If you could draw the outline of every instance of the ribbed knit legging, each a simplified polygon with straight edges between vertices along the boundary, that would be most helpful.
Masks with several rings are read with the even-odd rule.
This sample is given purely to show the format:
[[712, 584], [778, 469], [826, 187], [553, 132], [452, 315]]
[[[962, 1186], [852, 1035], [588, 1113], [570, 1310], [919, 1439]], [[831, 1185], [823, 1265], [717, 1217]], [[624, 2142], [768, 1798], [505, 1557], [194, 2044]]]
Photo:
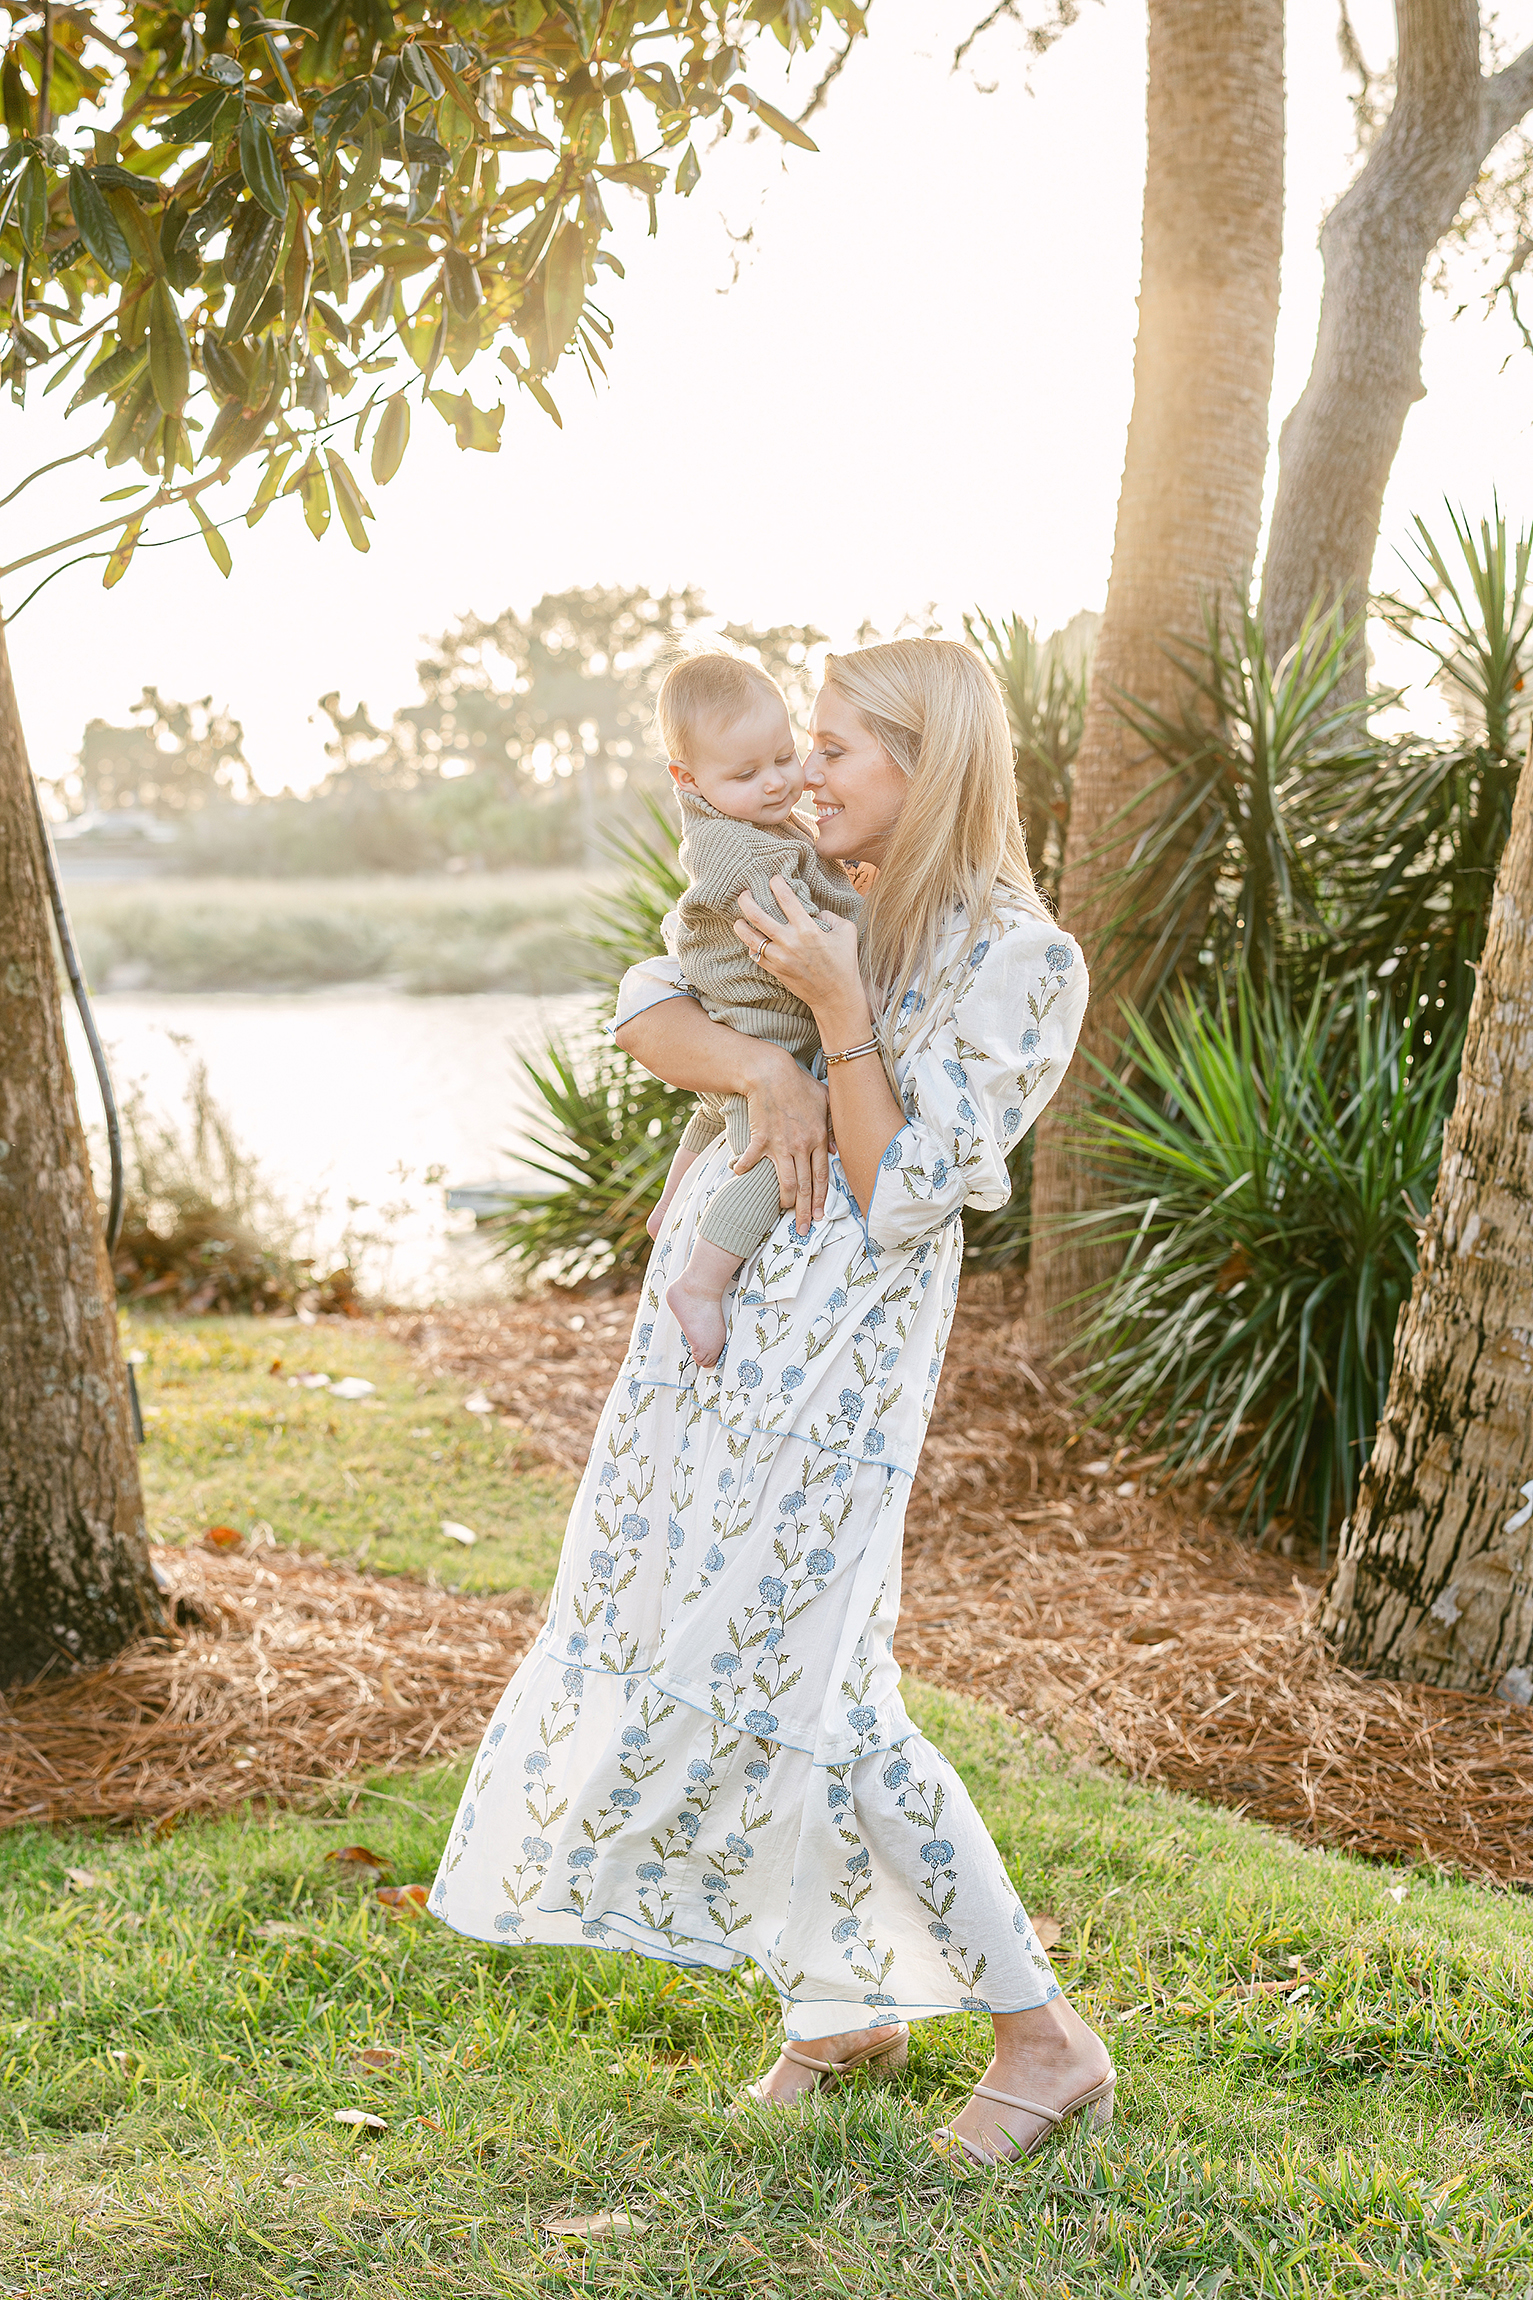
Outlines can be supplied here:
[[[759, 1249], [775, 1226], [781, 1209], [777, 1168], [767, 1156], [748, 1172], [731, 1178], [714, 1193], [700, 1225], [700, 1235], [727, 1252], [746, 1259]], [[725, 1131], [733, 1157], [738, 1158], [747, 1147], [750, 1132], [746, 1098], [732, 1096], [721, 1098], [702, 1097], [682, 1137], [682, 1147], [700, 1154]]]

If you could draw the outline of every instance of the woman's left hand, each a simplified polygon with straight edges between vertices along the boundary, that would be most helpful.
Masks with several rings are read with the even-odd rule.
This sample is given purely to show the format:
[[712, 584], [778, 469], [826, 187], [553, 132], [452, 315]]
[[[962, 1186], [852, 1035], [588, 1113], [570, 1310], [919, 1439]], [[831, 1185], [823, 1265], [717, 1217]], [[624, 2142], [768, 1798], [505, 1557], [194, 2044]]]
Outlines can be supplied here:
[[828, 913], [813, 917], [781, 875], [769, 881], [784, 918], [775, 919], [744, 890], [737, 899], [741, 915], [733, 930], [759, 965], [808, 1006], [820, 1024], [822, 1037], [834, 1044], [841, 1029], [871, 1027], [858, 964], [858, 939], [855, 924]]

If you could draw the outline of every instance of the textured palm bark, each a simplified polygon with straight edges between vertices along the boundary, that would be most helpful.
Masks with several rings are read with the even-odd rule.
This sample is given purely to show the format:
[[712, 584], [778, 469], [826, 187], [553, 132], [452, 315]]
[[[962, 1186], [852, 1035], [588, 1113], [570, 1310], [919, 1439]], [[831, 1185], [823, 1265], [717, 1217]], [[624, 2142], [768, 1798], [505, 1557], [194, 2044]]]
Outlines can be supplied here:
[[[1148, 37], [1147, 164], [1135, 385], [1106, 610], [1096, 645], [1085, 725], [1076, 764], [1060, 913], [1094, 965], [1120, 897], [1108, 883], [1129, 852], [1121, 816], [1142, 798], [1160, 770], [1115, 707], [1125, 694], [1175, 716], [1181, 684], [1164, 651], [1168, 639], [1200, 632], [1206, 601], [1244, 593], [1258, 541], [1279, 288], [1283, 192], [1283, 8], [1280, 0], [1151, 0]], [[1070, 1142], [1091, 1078], [1090, 1055], [1112, 1063], [1122, 1036], [1119, 1001], [1136, 987], [1131, 975], [1095, 992], [1077, 1063], [1040, 1124], [1033, 1183], [1033, 1323], [1050, 1352], [1066, 1348], [1080, 1320], [1079, 1298], [1104, 1275], [1102, 1250], [1057, 1227], [1092, 1203], [1092, 1179]]]
[[[1491, 150], [1533, 103], [1533, 48], [1495, 75], [1482, 76], [1480, 10], [1476, 0], [1397, 0], [1398, 50], [1396, 100], [1364, 166], [1322, 226], [1324, 287], [1315, 355], [1307, 385], [1281, 430], [1278, 484], [1263, 579], [1264, 628], [1274, 656], [1294, 644], [1310, 605], [1342, 605], [1350, 618], [1365, 607], [1384, 494], [1410, 406], [1425, 393], [1420, 364], [1422, 275], [1430, 255], [1448, 232]], [[1360, 649], [1350, 672], [1352, 690], [1361, 693], [1365, 663]]]
[[41, 847], [33, 809], [28, 761], [4, 646], [0, 633], [0, 1685], [29, 1680], [52, 1667], [103, 1662], [161, 1616], [149, 1564], [137, 1462], [116, 1321], [114, 1289], [65, 1044]]
[[1463, 1067], [1417, 1276], [1398, 1331], [1387, 1407], [1345, 1539], [1323, 1623], [1347, 1660], [1373, 1672], [1527, 1701], [1533, 1697], [1533, 1402], [1533, 766], [1524, 766], [1468, 1025]]

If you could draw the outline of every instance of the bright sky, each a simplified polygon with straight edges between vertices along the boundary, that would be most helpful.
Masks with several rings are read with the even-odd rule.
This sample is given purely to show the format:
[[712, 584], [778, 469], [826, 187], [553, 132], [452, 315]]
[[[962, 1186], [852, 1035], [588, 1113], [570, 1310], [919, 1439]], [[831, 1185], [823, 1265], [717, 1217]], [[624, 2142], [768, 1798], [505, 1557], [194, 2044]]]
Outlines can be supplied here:
[[[637, 199], [619, 244], [629, 276], [609, 297], [618, 332], [608, 385], [594, 401], [582, 380], [560, 379], [563, 433], [513, 392], [499, 455], [459, 454], [433, 409], [417, 410], [411, 453], [377, 509], [371, 555], [355, 555], [337, 526], [316, 546], [291, 498], [253, 531], [231, 530], [236, 570], [225, 583], [198, 542], [140, 556], [114, 592], [100, 590], [100, 563], [62, 574], [14, 627], [11, 654], [36, 766], [64, 771], [91, 715], [120, 719], [146, 682], [177, 698], [211, 694], [241, 717], [258, 780], [307, 787], [324, 769], [320, 692], [365, 699], [380, 720], [414, 697], [417, 642], [466, 612], [528, 607], [543, 591], [590, 583], [697, 583], [727, 619], [814, 621], [844, 645], [865, 616], [883, 628], [932, 600], [950, 630], [971, 603], [1054, 626], [1104, 599], [1131, 390], [1143, 166], [1144, 14], [1141, 0], [1100, 0], [1041, 62], [1003, 22], [954, 74], [950, 58], [981, 0], [871, 0], [870, 30], [813, 124], [820, 156], [736, 137], [710, 154], [691, 202], [664, 198], [660, 239], [647, 241]], [[1391, 544], [1447, 495], [1479, 514], [1497, 486], [1513, 518], [1533, 519], [1528, 415], [1533, 369], [1507, 322], [1427, 296], [1426, 397], [1411, 413], [1386, 508], [1378, 579], [1399, 578]], [[1303, 386], [1321, 292], [1316, 228], [1356, 165], [1332, 0], [1304, 0], [1290, 11], [1288, 218], [1273, 430]], [[0, 557], [94, 523], [110, 476], [81, 467], [33, 487], [3, 518]], [[89, 412], [62, 423], [55, 400], [0, 414], [0, 465], [13, 477], [82, 441]], [[1371, 62], [1386, 62], [1394, 33], [1390, 0], [1352, 0], [1352, 17]], [[1533, 0], [1506, 0], [1497, 22], [1509, 50], [1533, 34]], [[750, 66], [752, 83], [782, 103], [781, 78], [765, 55]]]

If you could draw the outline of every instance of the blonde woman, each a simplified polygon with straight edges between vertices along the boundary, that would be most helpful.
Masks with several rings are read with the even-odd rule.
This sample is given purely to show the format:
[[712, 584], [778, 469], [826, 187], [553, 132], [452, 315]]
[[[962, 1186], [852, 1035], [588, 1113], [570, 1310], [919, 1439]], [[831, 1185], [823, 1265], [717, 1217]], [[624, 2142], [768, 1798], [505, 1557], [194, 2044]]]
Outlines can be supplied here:
[[971, 2008], [994, 2016], [995, 2058], [944, 2141], [987, 2163], [1026, 2153], [1073, 2110], [1110, 2117], [1115, 2076], [1104, 2047], [1070, 2007], [960, 1778], [905, 1714], [894, 1657], [903, 1520], [958, 1292], [964, 1204], [989, 1210], [1008, 1196], [1007, 1156], [1056, 1089], [1076, 1043], [1088, 988], [1080, 952], [1036, 896], [1017, 817], [1009, 730], [997, 685], [974, 653], [952, 642], [913, 639], [829, 659], [805, 771], [823, 858], [873, 867], [862, 923], [809, 915], [778, 880], [779, 919], [743, 894], [738, 935], [763, 969], [811, 1008], [825, 1053], [822, 1085], [779, 1049], [709, 1021], [664, 959], [633, 969], [620, 996], [618, 1042], [677, 1088], [748, 1097], [753, 1132], [739, 1171], [772, 1156], [787, 1213], [736, 1282], [722, 1359], [699, 1371], [664, 1297], [731, 1165], [727, 1143], [700, 1159], [677, 1194], [653, 1253], [626, 1363], [605, 1409], [572, 1513], [546, 1627], [505, 1693], [476, 1760], [431, 1898], [434, 1911], [469, 1936], [512, 1944], [602, 1944], [718, 1971], [756, 1964], [780, 1994], [785, 2048], [746, 2098], [773, 2108], [864, 2063], [901, 2064], [910, 2020]]

